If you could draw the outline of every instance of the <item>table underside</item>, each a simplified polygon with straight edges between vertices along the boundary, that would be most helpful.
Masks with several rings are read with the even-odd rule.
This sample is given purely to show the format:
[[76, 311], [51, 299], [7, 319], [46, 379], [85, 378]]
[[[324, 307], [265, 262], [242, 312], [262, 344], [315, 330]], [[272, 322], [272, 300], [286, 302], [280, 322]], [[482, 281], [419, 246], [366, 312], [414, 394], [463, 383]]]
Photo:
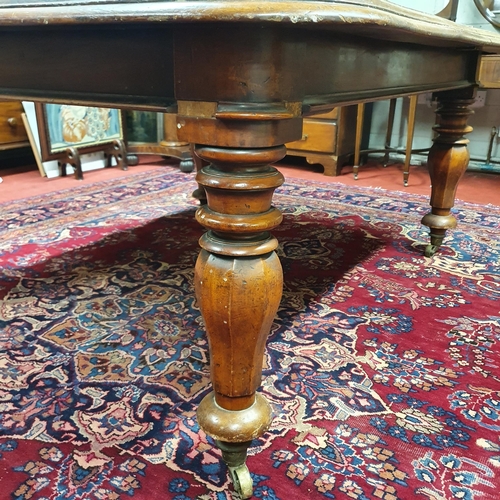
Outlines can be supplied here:
[[302, 102], [307, 113], [310, 106], [335, 105], [415, 93], [464, 87], [474, 83], [478, 53], [468, 48], [459, 49], [422, 46], [350, 36], [341, 33], [284, 26], [218, 23], [204, 24], [191, 23], [183, 25], [118, 25], [98, 26], [30, 27], [21, 31], [11, 28], [0, 29], [0, 95], [31, 100], [78, 102], [166, 110], [177, 100], [249, 103]]

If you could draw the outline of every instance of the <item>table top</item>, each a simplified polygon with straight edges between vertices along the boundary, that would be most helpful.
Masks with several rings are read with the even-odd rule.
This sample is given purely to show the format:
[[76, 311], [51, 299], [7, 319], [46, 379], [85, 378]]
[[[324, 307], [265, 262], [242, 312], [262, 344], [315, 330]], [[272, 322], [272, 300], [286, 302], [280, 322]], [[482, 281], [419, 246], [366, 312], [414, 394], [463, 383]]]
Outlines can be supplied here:
[[75, 0], [4, 0], [0, 5], [0, 96], [30, 100], [85, 103], [164, 110], [177, 101], [252, 103], [301, 102], [305, 112], [320, 112], [319, 108], [415, 93], [465, 88], [477, 84], [478, 58], [485, 53], [500, 54], [500, 35], [460, 25], [438, 17], [403, 8], [382, 0], [280, 1], [243, 1]]
[[0, 26], [29, 25], [128, 23], [140, 23], [225, 22], [250, 22], [304, 25], [314, 29], [332, 29], [390, 40], [444, 46], [465, 45], [482, 48], [489, 52], [500, 53], [500, 36], [494, 33], [456, 24], [450, 21], [401, 7], [383, 0], [283, 1], [198, 1], [130, 0], [4, 0], [0, 6]]

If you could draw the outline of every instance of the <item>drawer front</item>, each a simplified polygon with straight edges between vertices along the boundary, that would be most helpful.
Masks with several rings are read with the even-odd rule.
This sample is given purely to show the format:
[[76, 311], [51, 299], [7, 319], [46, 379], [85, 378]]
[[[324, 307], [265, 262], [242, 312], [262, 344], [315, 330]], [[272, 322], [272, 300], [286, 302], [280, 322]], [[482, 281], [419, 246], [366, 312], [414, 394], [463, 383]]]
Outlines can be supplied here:
[[305, 119], [303, 127], [303, 139], [286, 144], [287, 148], [289, 149], [319, 152], [326, 153], [335, 153], [337, 141], [337, 124], [322, 120], [312, 119]]
[[0, 102], [0, 144], [16, 143], [17, 142], [27, 141], [28, 139], [23, 123], [21, 115], [23, 112], [22, 104], [19, 102]]
[[330, 111], [325, 113], [317, 114], [311, 116], [311, 119], [315, 119], [319, 118], [324, 119], [334, 120], [338, 118], [339, 109], [341, 108], [337, 107], [335, 108], [334, 108]]
[[482, 57], [480, 62], [479, 77], [478, 79], [481, 86], [487, 88], [500, 88], [500, 56], [496, 55], [487, 55]]

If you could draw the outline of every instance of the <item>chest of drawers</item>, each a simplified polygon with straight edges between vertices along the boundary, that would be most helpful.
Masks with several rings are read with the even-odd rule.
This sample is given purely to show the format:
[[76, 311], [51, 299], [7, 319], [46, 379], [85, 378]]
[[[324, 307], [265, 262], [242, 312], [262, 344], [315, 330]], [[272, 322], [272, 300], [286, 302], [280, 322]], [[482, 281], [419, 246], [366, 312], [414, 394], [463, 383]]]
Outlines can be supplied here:
[[29, 146], [28, 138], [22, 119], [23, 108], [21, 102], [17, 101], [0, 101], [0, 151]]
[[329, 112], [304, 119], [302, 139], [287, 144], [287, 155], [306, 157], [307, 162], [311, 164], [321, 164], [324, 168], [324, 174], [330, 176], [339, 175], [342, 168], [348, 161], [353, 154], [355, 149], [356, 123], [356, 106], [337, 107]]

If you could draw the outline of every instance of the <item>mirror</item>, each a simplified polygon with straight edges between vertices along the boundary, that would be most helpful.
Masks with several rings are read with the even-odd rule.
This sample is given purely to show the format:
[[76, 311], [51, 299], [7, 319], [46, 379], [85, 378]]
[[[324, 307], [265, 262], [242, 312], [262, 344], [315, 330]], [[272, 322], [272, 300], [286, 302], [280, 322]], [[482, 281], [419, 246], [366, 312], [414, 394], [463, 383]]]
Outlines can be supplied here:
[[457, 0], [420, 0], [417, 6], [415, 0], [388, 0], [392, 3], [408, 8], [429, 14], [432, 14], [449, 19], [455, 20], [457, 5]]
[[500, 28], [500, 0], [474, 0], [477, 8], [486, 20], [487, 19], [494, 27]]

